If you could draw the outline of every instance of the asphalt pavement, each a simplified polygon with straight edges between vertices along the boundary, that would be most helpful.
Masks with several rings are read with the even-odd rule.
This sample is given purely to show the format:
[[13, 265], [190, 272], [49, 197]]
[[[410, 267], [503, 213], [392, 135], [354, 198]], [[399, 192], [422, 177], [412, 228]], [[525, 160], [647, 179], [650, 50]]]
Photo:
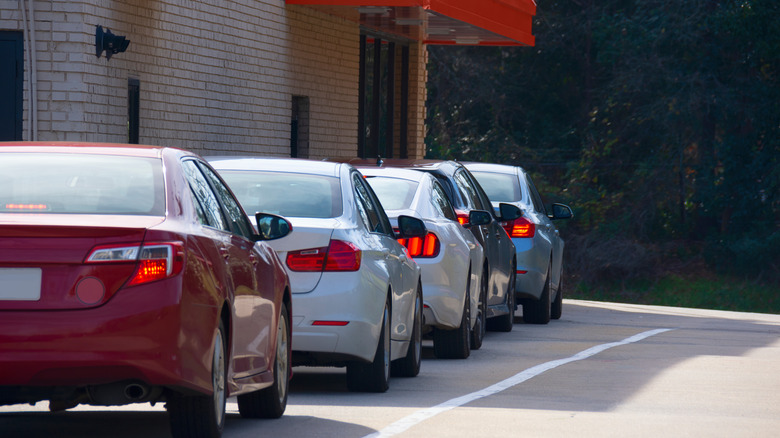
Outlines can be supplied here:
[[[417, 378], [393, 378], [387, 394], [348, 393], [343, 368], [295, 368], [287, 412], [278, 420], [241, 420], [234, 399], [229, 400], [225, 437], [366, 437], [371, 436], [430, 437], [771, 437], [780, 431], [780, 315], [732, 312], [565, 300], [563, 318], [546, 325], [515, 324], [512, 333], [488, 333], [483, 347], [465, 360], [443, 360], [434, 358], [430, 341], [426, 342], [421, 373]], [[34, 406], [20, 405], [0, 407], [0, 437], [169, 437], [167, 416], [161, 403], [153, 407], [147, 404], [108, 408], [82, 406], [66, 412], [49, 413], [45, 402]]]

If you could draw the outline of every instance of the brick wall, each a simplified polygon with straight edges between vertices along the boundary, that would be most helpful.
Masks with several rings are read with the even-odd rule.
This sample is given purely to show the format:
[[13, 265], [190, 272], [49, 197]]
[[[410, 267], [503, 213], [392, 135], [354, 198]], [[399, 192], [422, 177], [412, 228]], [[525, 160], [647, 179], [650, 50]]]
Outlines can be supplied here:
[[426, 90], [427, 78], [427, 63], [428, 57], [427, 48], [423, 43], [410, 46], [409, 101], [408, 151], [409, 158], [423, 158], [425, 154], [425, 147], [424, 142], [426, 133], [425, 128], [426, 106], [427, 88]]
[[[35, 1], [38, 101], [38, 139], [127, 142], [127, 85], [129, 77], [140, 80], [140, 143], [180, 146], [202, 154], [257, 153], [267, 155], [289, 155], [291, 102], [294, 95], [310, 97], [309, 150], [312, 157], [356, 154], [359, 45], [359, 28], [356, 24], [302, 7], [284, 5], [283, 0], [242, 0], [226, 2], [178, 0], [75, 1], [71, 0]], [[96, 24], [132, 40], [127, 52], [114, 55], [110, 60], [95, 57], [94, 41]], [[0, 30], [23, 30], [18, 1], [0, 1]], [[29, 82], [25, 81], [25, 140], [29, 123]]]

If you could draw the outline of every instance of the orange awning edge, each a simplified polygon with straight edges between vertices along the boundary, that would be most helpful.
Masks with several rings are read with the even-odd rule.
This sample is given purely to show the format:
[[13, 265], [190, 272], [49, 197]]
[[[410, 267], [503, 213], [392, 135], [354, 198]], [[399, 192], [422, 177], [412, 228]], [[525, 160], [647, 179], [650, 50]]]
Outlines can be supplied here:
[[[385, 7], [419, 7], [515, 41], [516, 43], [483, 42], [479, 44], [488, 45], [523, 45], [534, 46], [535, 38], [532, 33], [532, 20], [536, 13], [536, 5], [535, 0], [375, 0], [331, 0], [286, 0], [287, 4], [316, 6]], [[451, 41], [437, 40], [434, 35], [430, 35], [424, 42], [431, 44], [452, 44]]]
[[531, 46], [535, 45], [535, 38], [532, 34], [532, 21], [536, 11], [536, 6], [532, 0], [481, 0], [477, 8], [473, 0], [426, 0], [429, 6], [425, 8], [457, 20], [465, 22], [475, 26], [512, 39], [526, 45]]

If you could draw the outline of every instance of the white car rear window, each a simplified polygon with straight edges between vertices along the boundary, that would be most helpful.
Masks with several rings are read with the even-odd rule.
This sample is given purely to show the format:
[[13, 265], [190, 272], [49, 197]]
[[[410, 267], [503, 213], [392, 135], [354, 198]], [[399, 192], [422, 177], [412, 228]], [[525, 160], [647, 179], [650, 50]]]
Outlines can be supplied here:
[[368, 177], [367, 180], [378, 197], [380, 202], [385, 210], [395, 210], [408, 209], [412, 201], [417, 190], [418, 182], [403, 179], [382, 177]]
[[515, 175], [507, 174], [484, 172], [470, 171], [477, 180], [491, 201], [496, 202], [514, 202], [523, 200], [520, 192], [517, 178]]
[[237, 171], [221, 170], [219, 173], [235, 194], [245, 211], [251, 216], [258, 212], [270, 213], [290, 217], [321, 218], [329, 218], [341, 216], [343, 209], [339, 178], [319, 175], [292, 173], [257, 171]]

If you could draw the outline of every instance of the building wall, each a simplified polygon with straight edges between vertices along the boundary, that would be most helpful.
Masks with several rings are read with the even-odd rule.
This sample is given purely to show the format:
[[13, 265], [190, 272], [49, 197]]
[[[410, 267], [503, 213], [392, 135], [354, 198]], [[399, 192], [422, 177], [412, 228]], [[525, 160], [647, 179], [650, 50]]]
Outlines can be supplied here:
[[[203, 154], [255, 154], [284, 156], [290, 154], [290, 122], [293, 96], [309, 97], [308, 148], [309, 157], [356, 156], [358, 100], [359, 30], [358, 24], [301, 6], [286, 6], [283, 0], [236, 0], [228, 2], [179, 0], [80, 0], [34, 0], [35, 50], [37, 64], [37, 140], [59, 140], [127, 142], [127, 99], [128, 78], [140, 80], [140, 143], [178, 146]], [[419, 44], [411, 49], [409, 148], [410, 156], [424, 155], [425, 47]], [[131, 40], [128, 50], [109, 59], [95, 56], [95, 25]], [[28, 1], [0, 0], [0, 30], [24, 30], [20, 6]], [[25, 78], [24, 139], [31, 139], [30, 81]]]
[[410, 47], [409, 98], [408, 152], [409, 158], [423, 158], [425, 155], [425, 147], [424, 143], [426, 131], [425, 125], [427, 89], [426, 90], [427, 78], [427, 64], [428, 56], [427, 47], [423, 44], [419, 43]]

